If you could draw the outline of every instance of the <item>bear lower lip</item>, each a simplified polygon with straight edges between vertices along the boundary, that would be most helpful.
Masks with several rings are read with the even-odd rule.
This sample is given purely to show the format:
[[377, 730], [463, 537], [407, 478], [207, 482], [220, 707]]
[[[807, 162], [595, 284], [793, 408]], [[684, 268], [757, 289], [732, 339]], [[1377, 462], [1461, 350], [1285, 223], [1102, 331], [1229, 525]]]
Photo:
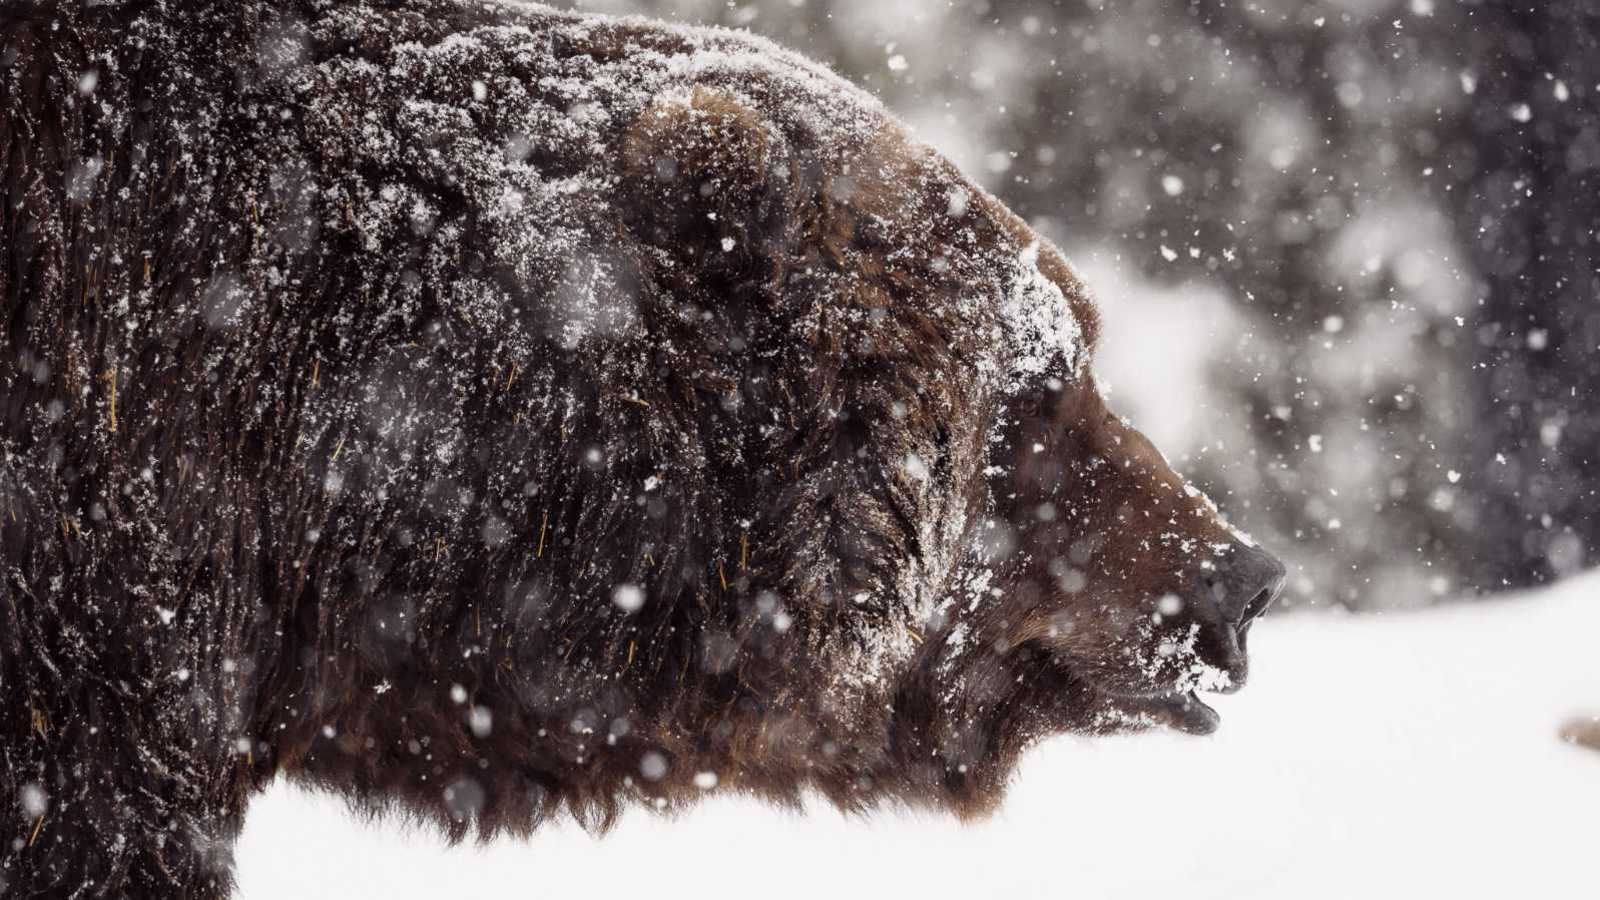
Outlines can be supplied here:
[[1216, 731], [1220, 724], [1220, 715], [1212, 708], [1199, 699], [1193, 692], [1174, 696], [1165, 701], [1165, 705], [1173, 717], [1172, 726], [1189, 734], [1202, 735], [1210, 734]]
[[1179, 731], [1195, 735], [1207, 735], [1216, 731], [1220, 725], [1220, 715], [1212, 708], [1199, 699], [1193, 690], [1188, 692], [1141, 696], [1135, 695], [1113, 695], [1119, 700], [1138, 708], [1156, 717], [1164, 724]]

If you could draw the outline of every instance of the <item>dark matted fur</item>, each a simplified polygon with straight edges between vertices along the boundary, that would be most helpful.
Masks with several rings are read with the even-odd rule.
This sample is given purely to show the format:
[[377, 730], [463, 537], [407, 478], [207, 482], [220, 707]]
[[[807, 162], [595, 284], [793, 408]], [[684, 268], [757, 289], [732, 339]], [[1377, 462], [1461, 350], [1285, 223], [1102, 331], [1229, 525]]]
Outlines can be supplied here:
[[0, 892], [11, 896], [225, 896], [232, 840], [250, 797], [279, 773], [337, 791], [368, 809], [400, 808], [436, 821], [454, 837], [527, 832], [559, 811], [603, 829], [626, 803], [676, 809], [716, 785], [792, 805], [809, 789], [850, 810], [889, 800], [981, 814], [995, 803], [1018, 753], [1040, 735], [1163, 722], [1172, 706], [1139, 700], [1186, 687], [1202, 603], [1150, 626], [1161, 594], [1197, 595], [1201, 558], [1237, 539], [1137, 433], [1106, 412], [1085, 367], [1096, 323], [1086, 292], [1053, 248], [901, 129], [875, 102], [819, 69], [744, 34], [447, 2], [12, 2], [0, 6]]

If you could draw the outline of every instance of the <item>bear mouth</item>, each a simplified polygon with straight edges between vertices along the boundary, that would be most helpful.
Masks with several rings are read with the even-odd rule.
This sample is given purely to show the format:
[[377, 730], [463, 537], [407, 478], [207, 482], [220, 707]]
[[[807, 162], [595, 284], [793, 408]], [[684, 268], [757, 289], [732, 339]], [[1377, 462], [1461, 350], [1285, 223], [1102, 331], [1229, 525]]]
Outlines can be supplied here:
[[1220, 727], [1221, 718], [1219, 713], [1199, 698], [1196, 690], [1143, 694], [1104, 692], [1113, 703], [1128, 712], [1147, 717], [1176, 730], [1193, 735], [1209, 735]]
[[1241, 686], [1228, 679], [1186, 679], [1176, 684], [1136, 686], [1119, 683], [1120, 679], [1092, 677], [1056, 653], [1049, 653], [1053, 668], [1079, 689], [1079, 701], [1114, 716], [1108, 724], [1118, 722], [1125, 726], [1146, 727], [1153, 725], [1166, 727], [1192, 735], [1208, 735], [1217, 731], [1221, 723], [1221, 715], [1199, 697], [1203, 693], [1231, 694]]

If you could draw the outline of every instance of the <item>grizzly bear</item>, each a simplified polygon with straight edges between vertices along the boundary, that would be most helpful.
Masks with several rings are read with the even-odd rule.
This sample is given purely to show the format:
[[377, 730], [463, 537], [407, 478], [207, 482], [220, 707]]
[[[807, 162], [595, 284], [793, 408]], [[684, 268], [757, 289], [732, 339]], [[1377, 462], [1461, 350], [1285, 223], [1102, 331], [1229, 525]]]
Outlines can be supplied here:
[[748, 34], [456, 0], [102, 0], [10, 0], [0, 10], [0, 775], [0, 884], [15, 897], [224, 897], [230, 890], [230, 847], [251, 797], [280, 774], [372, 809], [401, 809], [437, 822], [452, 838], [526, 833], [556, 814], [602, 830], [628, 805], [675, 810], [716, 789], [794, 805], [809, 791], [849, 810], [896, 802], [978, 815], [995, 806], [1020, 751], [1041, 736], [1166, 725], [1206, 733], [1218, 723], [1195, 691], [1236, 689], [1245, 679], [1245, 629], [1278, 592], [1284, 569], [1226, 523], [1135, 429], [1106, 410], [1089, 368], [1098, 325], [1088, 292], [1055, 249], [861, 92], [825, 70]]

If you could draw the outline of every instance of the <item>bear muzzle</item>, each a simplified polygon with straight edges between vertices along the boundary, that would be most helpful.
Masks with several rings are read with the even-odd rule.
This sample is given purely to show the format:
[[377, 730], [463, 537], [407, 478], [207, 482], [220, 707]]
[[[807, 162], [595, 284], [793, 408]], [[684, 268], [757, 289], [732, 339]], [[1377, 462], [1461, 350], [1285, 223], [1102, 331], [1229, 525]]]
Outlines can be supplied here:
[[1231, 546], [1228, 553], [1205, 572], [1200, 580], [1202, 597], [1193, 606], [1193, 614], [1199, 628], [1196, 650], [1201, 660], [1227, 674], [1227, 679], [1215, 689], [1222, 693], [1233, 693], [1245, 685], [1248, 675], [1247, 635], [1251, 624], [1279, 597], [1286, 579], [1286, 567], [1277, 558], [1255, 546], [1239, 542]]

